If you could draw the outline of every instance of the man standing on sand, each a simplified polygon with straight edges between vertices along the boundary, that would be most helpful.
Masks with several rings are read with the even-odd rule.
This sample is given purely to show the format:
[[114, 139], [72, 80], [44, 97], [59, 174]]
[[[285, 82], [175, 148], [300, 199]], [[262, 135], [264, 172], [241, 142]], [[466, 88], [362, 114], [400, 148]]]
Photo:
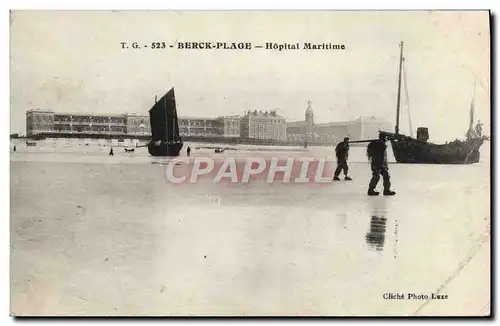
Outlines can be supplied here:
[[187, 155], [189, 158], [191, 151], [191, 149], [188, 145], [187, 150]]
[[345, 179], [349, 181], [352, 180], [348, 175], [348, 167], [347, 162], [349, 151], [349, 138], [345, 137], [343, 142], [342, 142], [337, 145], [335, 149], [337, 160], [337, 167], [334, 173], [334, 180], [340, 180], [339, 176], [342, 170], [344, 171]]
[[390, 190], [391, 184], [388, 170], [386, 138], [383, 134], [379, 134], [379, 139], [370, 142], [367, 148], [367, 155], [371, 162], [372, 177], [369, 184], [368, 195], [371, 196], [375, 196], [379, 195], [379, 192], [376, 192], [375, 189], [380, 179], [381, 174], [383, 178], [383, 185], [384, 189], [383, 194], [385, 196], [391, 196], [396, 195], [394, 191]]

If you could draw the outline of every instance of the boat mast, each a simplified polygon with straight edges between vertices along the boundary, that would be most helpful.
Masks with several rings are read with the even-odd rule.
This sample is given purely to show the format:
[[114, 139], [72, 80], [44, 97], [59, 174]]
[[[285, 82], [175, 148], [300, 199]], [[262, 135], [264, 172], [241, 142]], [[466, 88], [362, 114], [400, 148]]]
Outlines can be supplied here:
[[[153, 120], [152, 122], [151, 117], [150, 115], [150, 119], [151, 129], [152, 135], [153, 137], [153, 124], [152, 126]], [[155, 95], [155, 106], [154, 104], [153, 109], [156, 107], [157, 101], [157, 95]], [[152, 142], [156, 142], [157, 141], [153, 138], [152, 138]]]
[[176, 132], [176, 126], [178, 123], [177, 111], [176, 109], [175, 96], [174, 99], [174, 104], [172, 110], [172, 118], [173, 116], [172, 123], [172, 141], [175, 142], [179, 139], [176, 138], [178, 138]]
[[401, 86], [402, 69], [403, 55], [403, 42], [401, 42], [400, 45], [401, 48], [400, 53], [399, 70], [398, 83], [397, 102], [396, 125], [395, 128], [395, 134], [399, 134], [399, 128], [400, 108]]
[[475, 105], [475, 100], [476, 84], [476, 80], [475, 78], [474, 82], [472, 100], [471, 98], [470, 111], [470, 115], [469, 128], [467, 134], [467, 139], [472, 139], [473, 129]]
[[407, 79], [406, 68], [406, 59], [405, 61], [403, 57], [403, 82], [405, 94], [406, 103], [408, 112], [408, 118], [410, 133], [410, 137], [413, 137], [413, 129], [411, 116], [410, 101], [408, 91]]
[[166, 120], [165, 125], [166, 141], [168, 144], [168, 120], [167, 103], [167, 98], [165, 97], [164, 103], [165, 117]]

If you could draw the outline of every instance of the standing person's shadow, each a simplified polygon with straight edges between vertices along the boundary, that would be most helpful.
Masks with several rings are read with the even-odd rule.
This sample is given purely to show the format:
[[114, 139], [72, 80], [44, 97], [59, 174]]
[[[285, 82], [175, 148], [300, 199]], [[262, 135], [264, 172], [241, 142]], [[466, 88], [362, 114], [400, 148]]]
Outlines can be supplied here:
[[369, 230], [365, 236], [366, 241], [370, 248], [374, 249], [378, 251], [382, 251], [384, 247], [385, 241], [385, 237], [387, 226], [387, 214], [386, 201], [387, 199], [383, 197], [373, 198], [370, 200], [371, 206], [371, 217], [370, 221]]

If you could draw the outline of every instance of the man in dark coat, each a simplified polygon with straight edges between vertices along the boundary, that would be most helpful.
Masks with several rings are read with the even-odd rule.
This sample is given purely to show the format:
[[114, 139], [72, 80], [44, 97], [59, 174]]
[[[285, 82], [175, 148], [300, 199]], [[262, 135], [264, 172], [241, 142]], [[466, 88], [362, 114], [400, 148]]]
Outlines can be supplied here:
[[383, 194], [386, 196], [390, 196], [395, 195], [395, 192], [390, 190], [391, 185], [389, 172], [388, 171], [387, 152], [386, 139], [384, 135], [380, 134], [378, 140], [374, 140], [370, 142], [367, 148], [367, 155], [371, 162], [372, 177], [369, 184], [368, 195], [371, 196], [375, 196], [379, 195], [379, 192], [376, 192], [375, 189], [380, 179], [380, 175], [382, 175], [383, 181], [383, 185], [384, 189]]
[[347, 162], [349, 151], [349, 138], [345, 137], [343, 142], [339, 143], [336, 147], [335, 149], [337, 160], [337, 167], [334, 173], [334, 180], [340, 180], [339, 176], [342, 170], [344, 171], [345, 179], [346, 180], [352, 180], [348, 175], [348, 167]]

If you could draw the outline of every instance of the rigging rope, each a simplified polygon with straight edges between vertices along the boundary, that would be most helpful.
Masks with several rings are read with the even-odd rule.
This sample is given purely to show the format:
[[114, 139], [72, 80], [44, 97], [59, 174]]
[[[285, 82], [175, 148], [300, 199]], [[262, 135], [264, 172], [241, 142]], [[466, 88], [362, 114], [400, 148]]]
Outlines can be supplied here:
[[465, 164], [467, 164], [469, 157], [476, 148], [482, 144], [482, 140], [481, 139], [477, 141], [476, 141], [474, 145], [467, 155], [465, 160], [464, 163]]
[[411, 117], [411, 113], [409, 99], [407, 84], [406, 65], [406, 61], [404, 58], [403, 63], [403, 71], [404, 85], [405, 95], [408, 113], [409, 125], [410, 132], [410, 136], [413, 137], [413, 130]]

